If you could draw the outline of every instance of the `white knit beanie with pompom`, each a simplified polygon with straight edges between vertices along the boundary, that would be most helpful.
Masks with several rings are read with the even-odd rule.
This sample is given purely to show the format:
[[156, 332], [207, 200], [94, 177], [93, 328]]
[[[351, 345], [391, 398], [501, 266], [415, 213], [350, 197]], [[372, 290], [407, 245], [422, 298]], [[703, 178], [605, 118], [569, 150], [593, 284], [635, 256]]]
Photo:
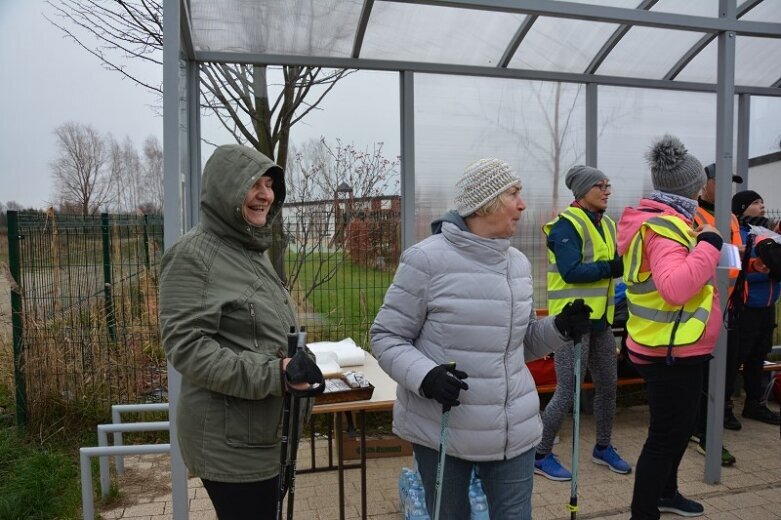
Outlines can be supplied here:
[[456, 210], [461, 217], [467, 217], [500, 194], [515, 185], [520, 187], [521, 181], [507, 162], [494, 158], [483, 158], [467, 166], [462, 177], [456, 182], [454, 203]]

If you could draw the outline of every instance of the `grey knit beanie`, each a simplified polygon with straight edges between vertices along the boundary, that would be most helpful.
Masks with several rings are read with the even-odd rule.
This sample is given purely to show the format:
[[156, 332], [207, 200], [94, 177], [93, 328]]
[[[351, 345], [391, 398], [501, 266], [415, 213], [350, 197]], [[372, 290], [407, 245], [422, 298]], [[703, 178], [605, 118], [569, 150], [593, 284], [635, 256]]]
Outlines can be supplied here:
[[651, 171], [653, 189], [689, 198], [695, 197], [703, 187], [707, 180], [703, 167], [698, 159], [689, 153], [681, 141], [676, 137], [669, 135], [664, 135], [653, 144], [646, 155]]
[[507, 162], [494, 158], [485, 158], [477, 161], [467, 166], [462, 176], [456, 183], [454, 201], [456, 210], [461, 217], [466, 217], [470, 215], [494, 198], [514, 185], [520, 186], [520, 180]]
[[576, 200], [583, 198], [592, 188], [596, 184], [604, 180], [607, 180], [607, 176], [599, 169], [583, 165], [574, 165], [567, 173], [565, 177], [565, 183], [567, 188], [571, 189]]

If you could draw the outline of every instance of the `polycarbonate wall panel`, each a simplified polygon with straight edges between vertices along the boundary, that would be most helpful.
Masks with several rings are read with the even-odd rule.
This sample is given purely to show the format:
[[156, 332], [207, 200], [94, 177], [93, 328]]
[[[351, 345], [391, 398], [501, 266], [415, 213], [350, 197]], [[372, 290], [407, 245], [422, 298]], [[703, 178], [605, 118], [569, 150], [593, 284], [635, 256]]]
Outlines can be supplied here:
[[558, 18], [539, 17], [535, 22], [517, 50], [509, 64], [510, 68], [557, 71], [581, 73], [585, 70], [599, 50], [619, 25], [613, 24]]
[[[771, 86], [781, 78], [781, 39], [757, 38], [737, 35], [735, 49], [735, 84], [751, 86]], [[718, 40], [715, 39], [702, 51], [681, 71], [676, 80], [715, 83], [717, 79], [717, 66]], [[777, 4], [781, 7], [781, 1]]]
[[[781, 98], [751, 96], [750, 127], [749, 158], [781, 151]], [[781, 191], [781, 177], [775, 181]], [[781, 192], [779, 198], [776, 207], [781, 208]]]
[[260, 2], [256, 0], [190, 0], [193, 44], [195, 49], [201, 51], [225, 51], [342, 57], [350, 55], [363, 3], [361, 0], [293, 0]]
[[384, 2], [375, 2], [370, 17], [361, 53], [361, 58], [488, 66], [496, 65], [526, 16], [521, 14], [503, 13], [435, 6]]
[[[572, 194], [564, 185], [564, 174], [573, 164], [584, 161], [585, 139], [585, 86], [484, 78], [415, 74], [415, 161], [416, 181], [415, 219], [416, 239], [421, 240], [430, 234], [430, 222], [453, 207], [454, 185], [467, 165], [480, 158], [495, 157], [508, 161], [520, 176], [523, 187], [522, 196], [528, 205], [512, 243], [528, 255], [535, 269], [535, 279], [542, 282], [544, 291], [546, 258], [541, 226], [559, 210], [569, 204]], [[556, 126], [557, 112], [559, 129], [558, 136], [563, 145], [558, 149], [559, 161], [558, 202], [553, 204], [553, 172], [557, 163], [552, 130]]]
[[759, 193], [763, 198], [767, 209], [772, 211], [777, 217], [781, 208], [781, 98], [752, 97], [750, 127], [749, 157], [753, 158], [770, 154], [777, 154], [773, 161], [760, 165], [750, 166], [747, 187]]
[[653, 79], [661, 79], [678, 60], [689, 49], [705, 34], [703, 33], [636, 26], [629, 30], [626, 35], [606, 58], [596, 73], [602, 75], [627, 76]]
[[692, 153], [705, 165], [714, 161], [716, 139], [716, 94], [678, 92], [647, 89], [633, 89], [601, 86], [599, 90], [599, 108], [600, 134], [598, 152], [598, 165], [611, 179], [613, 193], [608, 210], [611, 215], [618, 214], [624, 206], [636, 204], [639, 199], [652, 191], [650, 171], [645, 155], [655, 138], [668, 133], [677, 136]]

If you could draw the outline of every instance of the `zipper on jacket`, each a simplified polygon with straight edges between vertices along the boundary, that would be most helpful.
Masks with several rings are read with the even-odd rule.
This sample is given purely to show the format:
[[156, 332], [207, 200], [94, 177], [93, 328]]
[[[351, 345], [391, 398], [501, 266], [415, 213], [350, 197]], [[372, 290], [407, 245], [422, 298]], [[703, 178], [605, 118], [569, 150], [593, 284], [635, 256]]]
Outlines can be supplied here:
[[[504, 452], [506, 457], [509, 442], [510, 428], [509, 424], [510, 420], [507, 411], [509, 395], [509, 378], [507, 372], [507, 358], [509, 351], [513, 329], [514, 299], [512, 290], [512, 286], [510, 274], [510, 261], [509, 254], [506, 253], [507, 259], [507, 273], [506, 278], [510, 294], [510, 329], [504, 355], [505, 375], [505, 383], [506, 392], [504, 404], [504, 408], [506, 424], [505, 439], [505, 445]], [[523, 348], [523, 344], [522, 342], [521, 348]]]
[[257, 351], [259, 347], [257, 339], [256, 316], [254, 303], [250, 302], [249, 304], [250, 312], [250, 316], [252, 324], [252, 334], [253, 344]]

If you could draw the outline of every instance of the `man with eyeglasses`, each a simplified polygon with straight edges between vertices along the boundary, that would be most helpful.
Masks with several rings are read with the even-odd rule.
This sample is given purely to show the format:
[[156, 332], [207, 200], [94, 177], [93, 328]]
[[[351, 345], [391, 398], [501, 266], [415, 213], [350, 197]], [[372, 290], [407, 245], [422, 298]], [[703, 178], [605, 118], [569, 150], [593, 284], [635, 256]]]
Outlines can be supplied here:
[[[592, 461], [605, 466], [617, 473], [626, 474], [631, 472], [631, 466], [622, 459], [611, 443], [612, 428], [616, 405], [617, 361], [614, 336], [611, 327], [614, 317], [614, 279], [623, 275], [623, 265], [616, 248], [616, 224], [605, 213], [612, 190], [607, 176], [599, 169], [577, 164], [569, 170], [565, 178], [566, 186], [572, 190], [575, 200], [553, 220], [542, 227], [547, 237], [549, 265], [547, 277], [549, 314], [557, 314], [570, 302], [581, 297], [591, 309], [591, 331], [580, 339], [583, 375], [588, 367], [595, 385], [594, 412], [596, 427], [596, 444], [592, 452]], [[563, 466], [552, 452], [553, 441], [574, 400], [575, 381], [574, 370], [574, 351], [562, 348], [554, 355], [557, 383], [555, 393], [543, 412], [543, 436], [536, 453], [535, 472], [552, 480], [562, 481], [571, 480], [571, 472]]]

